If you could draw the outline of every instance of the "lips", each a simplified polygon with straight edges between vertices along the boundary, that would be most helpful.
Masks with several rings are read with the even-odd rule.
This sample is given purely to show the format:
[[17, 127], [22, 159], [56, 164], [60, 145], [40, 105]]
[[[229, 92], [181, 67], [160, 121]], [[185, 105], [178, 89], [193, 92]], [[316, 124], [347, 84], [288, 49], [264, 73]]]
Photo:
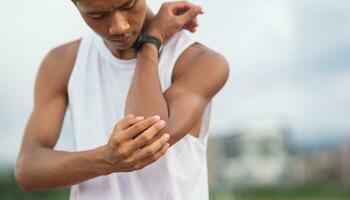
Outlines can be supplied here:
[[128, 37], [123, 37], [121, 38], [111, 39], [111, 41], [116, 42], [123, 42], [127, 41]]
[[128, 43], [130, 36], [125, 36], [121, 37], [116, 37], [109, 40], [114, 43], [123, 45], [124, 44]]

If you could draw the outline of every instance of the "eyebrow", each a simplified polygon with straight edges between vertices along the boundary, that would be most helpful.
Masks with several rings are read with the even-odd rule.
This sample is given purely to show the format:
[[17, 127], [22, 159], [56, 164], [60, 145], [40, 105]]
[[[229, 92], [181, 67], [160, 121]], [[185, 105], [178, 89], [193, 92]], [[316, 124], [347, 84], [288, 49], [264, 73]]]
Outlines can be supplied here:
[[[100, 8], [96, 9], [96, 11], [93, 10], [89, 11], [88, 9], [84, 12], [87, 14], [93, 15], [94, 14], [98, 14], [105, 13], [111, 11], [108, 9], [107, 9]], [[127, 0], [125, 3], [118, 7], [113, 7], [113, 11], [114, 10], [125, 7], [125, 6], [134, 1], [137, 1], [135, 0]]]

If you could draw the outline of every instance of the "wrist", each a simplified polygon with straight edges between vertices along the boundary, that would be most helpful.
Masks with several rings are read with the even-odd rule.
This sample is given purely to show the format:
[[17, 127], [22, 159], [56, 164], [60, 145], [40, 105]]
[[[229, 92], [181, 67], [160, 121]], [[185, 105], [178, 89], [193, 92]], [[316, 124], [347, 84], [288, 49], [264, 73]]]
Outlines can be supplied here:
[[149, 43], [144, 43], [142, 47], [142, 49], [147, 49], [153, 51], [151, 52], [155, 51], [153, 52], [158, 52], [158, 51], [157, 47], [153, 44]]
[[[161, 40], [160, 40], [156, 37], [147, 33], [148, 32], [141, 32], [137, 39], [133, 45], [133, 48], [135, 52], [139, 52], [142, 49], [149, 49], [150, 46], [148, 45], [153, 45], [157, 51], [158, 57], [160, 56], [162, 49], [163, 46]], [[151, 50], [154, 48], [150, 47], [152, 48]]]
[[156, 38], [160, 41], [162, 45], [165, 43], [165, 39], [160, 32], [155, 30], [156, 29], [151, 29], [153, 30], [147, 30], [145, 33], [152, 36]]
[[111, 173], [115, 172], [115, 167], [114, 163], [111, 158], [111, 151], [108, 145], [104, 145], [93, 150], [95, 160], [98, 166], [99, 167], [97, 167], [100, 174], [101, 175], [107, 175]]

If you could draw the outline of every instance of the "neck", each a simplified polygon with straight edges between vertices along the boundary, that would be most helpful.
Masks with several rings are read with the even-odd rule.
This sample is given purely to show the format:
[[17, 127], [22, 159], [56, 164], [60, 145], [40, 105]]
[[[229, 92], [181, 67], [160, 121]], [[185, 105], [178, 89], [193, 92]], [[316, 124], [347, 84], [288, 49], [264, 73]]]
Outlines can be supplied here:
[[[129, 48], [131, 49], [120, 50], [111, 48], [107, 43], [106, 45], [113, 55], [118, 58], [123, 59], [131, 59], [136, 58], [136, 54], [133, 49]], [[148, 8], [147, 9], [144, 23], [142, 27], [141, 32], [145, 31], [154, 17], [154, 15], [152, 11]]]

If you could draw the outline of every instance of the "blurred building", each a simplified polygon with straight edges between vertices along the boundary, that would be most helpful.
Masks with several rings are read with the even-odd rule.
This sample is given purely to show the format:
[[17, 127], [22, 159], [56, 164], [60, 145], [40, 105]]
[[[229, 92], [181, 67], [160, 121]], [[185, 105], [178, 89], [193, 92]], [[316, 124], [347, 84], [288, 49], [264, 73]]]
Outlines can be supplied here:
[[292, 169], [291, 167], [289, 179], [293, 180], [295, 183], [304, 184], [334, 184], [346, 186], [350, 186], [350, 140], [346, 140], [338, 145], [330, 146], [321, 146], [315, 147], [311, 149], [303, 150], [297, 149], [295, 153], [291, 157]]
[[[288, 134], [286, 130], [280, 126], [274, 126], [259, 126], [234, 132], [236, 133], [226, 135], [219, 138], [212, 139], [209, 144], [208, 159], [209, 157], [209, 169], [216, 169], [210, 171], [211, 173], [210, 181], [216, 181], [221, 184], [238, 185], [247, 185], [276, 184], [282, 181], [287, 173], [288, 167], [288, 157], [289, 153]], [[212, 159], [214, 159], [216, 164], [210, 164]]]
[[339, 169], [340, 165], [340, 155], [338, 150], [334, 149], [313, 149], [315, 150], [305, 152], [301, 152], [295, 155], [293, 165], [293, 169], [291, 172], [291, 178], [297, 183], [307, 184], [330, 183], [339, 182], [340, 173]]
[[241, 187], [252, 186], [280, 185], [297, 184], [301, 185], [314, 184], [334, 184], [346, 186], [350, 186], [350, 139], [342, 141], [338, 144], [334, 145], [318, 145], [304, 149], [299, 146], [292, 143], [288, 129], [277, 125], [271, 125], [269, 126], [254, 126], [236, 131], [226, 135], [209, 139], [208, 150], [209, 176], [209, 182], [213, 185], [221, 185]]

